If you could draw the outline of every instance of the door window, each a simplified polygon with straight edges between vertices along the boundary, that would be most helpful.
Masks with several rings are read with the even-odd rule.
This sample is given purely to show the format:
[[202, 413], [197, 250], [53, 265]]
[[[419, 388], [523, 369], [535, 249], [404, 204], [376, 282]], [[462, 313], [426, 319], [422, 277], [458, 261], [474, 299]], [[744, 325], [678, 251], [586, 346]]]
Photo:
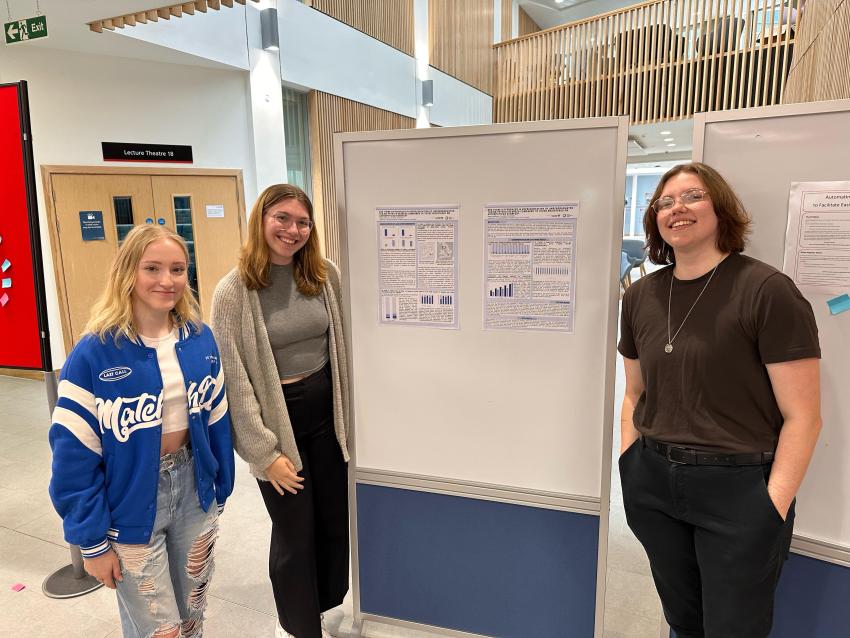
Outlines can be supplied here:
[[188, 275], [188, 282], [193, 291], [197, 294], [198, 289], [193, 228], [192, 222], [191, 203], [191, 196], [187, 195], [177, 195], [173, 197], [173, 206], [177, 233], [183, 238], [187, 245], [189, 254]]
[[133, 227], [133, 215], [132, 198], [129, 196], [113, 196], [113, 203], [117, 233], [117, 237], [119, 246], [122, 244], [124, 239]]

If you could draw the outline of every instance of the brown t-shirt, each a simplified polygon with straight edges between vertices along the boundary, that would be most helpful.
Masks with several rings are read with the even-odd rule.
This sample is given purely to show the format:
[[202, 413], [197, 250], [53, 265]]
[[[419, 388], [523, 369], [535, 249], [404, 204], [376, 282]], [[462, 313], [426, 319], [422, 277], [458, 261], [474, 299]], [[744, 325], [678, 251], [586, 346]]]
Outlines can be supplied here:
[[[667, 267], [642, 278], [625, 292], [622, 305], [621, 335], [618, 349], [625, 358], [639, 359], [645, 388], [635, 408], [633, 422], [638, 431], [657, 440], [707, 450], [735, 452], [774, 451], [783, 422], [765, 364], [820, 357], [817, 327], [811, 306], [788, 277], [767, 264], [734, 252], [722, 262], [673, 343], [673, 352], [666, 354], [668, 297], [673, 268]], [[671, 334], [675, 334], [709, 277], [709, 273], [692, 281], [673, 280], [670, 320]]]

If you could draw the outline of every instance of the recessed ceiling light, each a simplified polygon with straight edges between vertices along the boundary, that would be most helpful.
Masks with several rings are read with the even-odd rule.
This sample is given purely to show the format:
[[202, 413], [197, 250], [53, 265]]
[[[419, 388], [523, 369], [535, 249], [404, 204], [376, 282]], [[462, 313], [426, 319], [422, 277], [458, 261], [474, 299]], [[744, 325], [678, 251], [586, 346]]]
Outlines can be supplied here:
[[674, 141], [674, 139], [673, 137], [669, 137], [664, 139], [665, 142], [670, 142]]
[[674, 143], [670, 143], [666, 145], [669, 147], [674, 147], [677, 145]]
[[663, 136], [666, 135], [670, 135], [673, 133], [670, 131], [661, 131], [661, 133], [659, 133]]

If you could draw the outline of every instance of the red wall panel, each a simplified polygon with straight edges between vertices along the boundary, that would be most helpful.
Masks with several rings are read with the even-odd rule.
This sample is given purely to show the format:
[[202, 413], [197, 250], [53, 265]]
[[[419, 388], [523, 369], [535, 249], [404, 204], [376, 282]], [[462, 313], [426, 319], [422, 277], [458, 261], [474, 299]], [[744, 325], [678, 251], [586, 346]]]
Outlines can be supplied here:
[[32, 174], [29, 151], [23, 136], [28, 115], [21, 112], [27, 101], [20, 99], [23, 88], [20, 84], [0, 85], [0, 239], [0, 269], [5, 264], [7, 269], [0, 273], [0, 279], [6, 288], [0, 287], [0, 367], [43, 369], [49, 367], [49, 352], [46, 339], [40, 334], [48, 328], [40, 325], [39, 317], [44, 307], [40, 252], [37, 229], [37, 212], [34, 205]]

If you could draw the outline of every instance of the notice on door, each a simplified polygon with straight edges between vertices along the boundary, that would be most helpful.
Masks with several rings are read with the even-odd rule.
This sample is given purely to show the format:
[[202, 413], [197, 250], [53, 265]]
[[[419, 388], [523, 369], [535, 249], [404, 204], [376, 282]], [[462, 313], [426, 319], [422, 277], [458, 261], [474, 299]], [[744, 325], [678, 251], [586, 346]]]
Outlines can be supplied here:
[[796, 182], [791, 184], [789, 203], [784, 265], [783, 269], [801, 289], [807, 292], [827, 294], [841, 294], [850, 290], [850, 182], [845, 181], [829, 182]]
[[102, 211], [80, 211], [79, 213], [82, 241], [88, 241], [105, 240], [105, 235], [103, 217]]
[[379, 291], [379, 320], [381, 324], [398, 324], [457, 329], [457, 297], [458, 265], [456, 245], [458, 229], [458, 205], [436, 205], [432, 206], [394, 206], [380, 207], [376, 209]]
[[575, 305], [575, 250], [579, 202], [488, 204], [484, 210], [484, 273], [482, 290], [485, 329], [539, 330], [573, 333]]
[[225, 214], [224, 215], [225, 208], [223, 204], [207, 204], [206, 207], [206, 214], [207, 218], [224, 218]]

